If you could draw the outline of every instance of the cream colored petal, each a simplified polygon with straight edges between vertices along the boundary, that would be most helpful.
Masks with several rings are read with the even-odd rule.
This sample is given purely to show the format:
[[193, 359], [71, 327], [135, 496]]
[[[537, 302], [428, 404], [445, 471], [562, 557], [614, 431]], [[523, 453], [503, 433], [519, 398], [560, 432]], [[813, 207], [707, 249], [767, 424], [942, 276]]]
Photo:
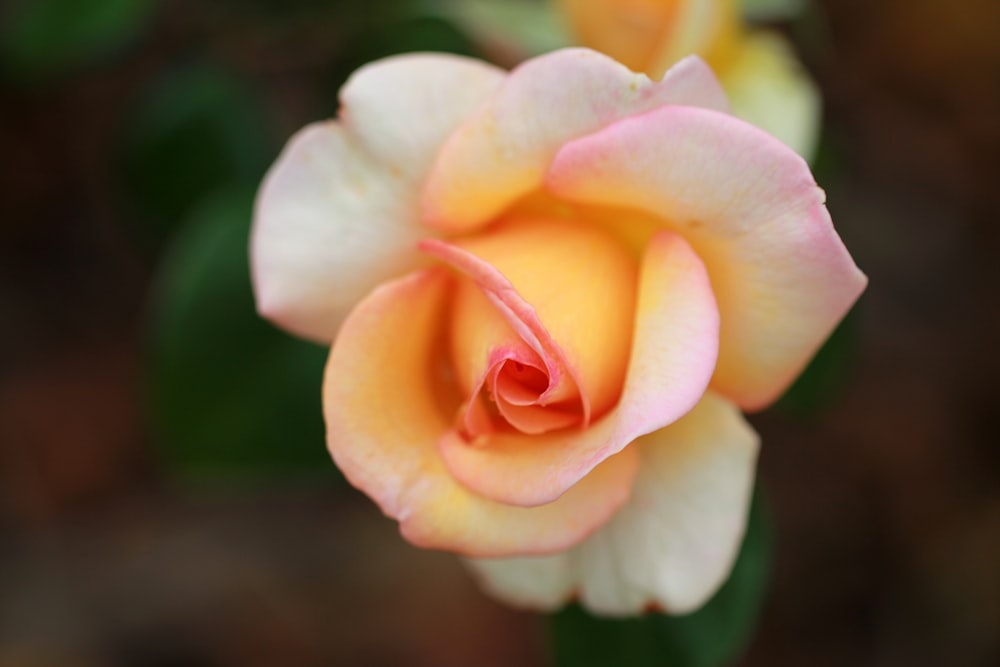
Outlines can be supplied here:
[[759, 438], [734, 405], [709, 393], [696, 409], [678, 422], [639, 440], [640, 470], [629, 502], [608, 525], [577, 549], [581, 604], [598, 613], [619, 615], [634, 614], [653, 605], [670, 613], [686, 613], [700, 607], [726, 580], [737, 555], [745, 529], [753, 485]]
[[494, 67], [469, 59], [439, 55], [407, 55], [376, 62], [357, 71], [342, 90], [343, 121], [314, 124], [295, 134], [268, 173], [257, 197], [251, 243], [252, 278], [259, 313], [294, 333], [319, 341], [331, 341], [348, 310], [378, 283], [420, 265], [423, 259], [414, 246], [428, 232], [420, 226], [419, 188], [443, 139], [495, 88], [505, 75]]
[[617, 616], [636, 615], [653, 606], [669, 613], [686, 613], [700, 607], [726, 580], [737, 555], [745, 529], [753, 483], [759, 439], [734, 405], [709, 393], [693, 411], [676, 423], [639, 440], [640, 468], [629, 502], [599, 531], [569, 552], [538, 558], [467, 560], [487, 591], [511, 604], [545, 610], [556, 608], [575, 597], [593, 613]]

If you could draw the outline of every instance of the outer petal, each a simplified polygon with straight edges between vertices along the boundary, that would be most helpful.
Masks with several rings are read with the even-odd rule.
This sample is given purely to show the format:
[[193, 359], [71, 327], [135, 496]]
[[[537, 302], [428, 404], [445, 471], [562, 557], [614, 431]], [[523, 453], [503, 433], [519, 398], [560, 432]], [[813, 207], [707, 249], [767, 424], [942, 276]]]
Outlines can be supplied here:
[[685, 236], [705, 262], [718, 302], [721, 321], [719, 360], [712, 386], [749, 410], [767, 405], [787, 387], [863, 290], [866, 283], [834, 230], [824, 203], [824, 193], [816, 186], [805, 162], [785, 145], [743, 121], [710, 110], [672, 106], [621, 121], [601, 132], [568, 144], [559, 153], [548, 175], [547, 186], [558, 195], [577, 202], [627, 207], [654, 214]]
[[757, 31], [748, 34], [739, 44], [739, 50], [721, 76], [722, 83], [730, 97], [733, 114], [751, 123], [780, 139], [809, 161], [813, 157], [820, 128], [821, 98], [815, 85], [796, 57], [789, 42], [781, 34], [765, 31]]
[[410, 55], [383, 60], [358, 70], [341, 92], [344, 122], [311, 125], [293, 137], [267, 176], [258, 195], [251, 245], [252, 272], [258, 311], [296, 334], [321, 341], [330, 341], [347, 311], [375, 285], [418, 265], [422, 258], [415, 250], [416, 241], [427, 233], [419, 228], [419, 187], [445, 137], [496, 88], [504, 75], [501, 70], [477, 61], [452, 56]]
[[444, 356], [442, 336], [451, 277], [441, 269], [412, 274], [377, 288], [350, 313], [331, 351], [324, 382], [324, 407], [330, 452], [350, 482], [373, 498], [387, 515], [399, 520], [403, 536], [418, 546], [445, 549], [476, 556], [497, 556], [528, 553], [539, 554], [566, 549], [590, 534], [625, 502], [635, 473], [636, 454], [628, 452], [605, 463], [558, 501], [539, 508], [527, 509], [502, 505], [473, 494], [457, 483], [444, 467], [437, 451], [437, 440], [450, 426], [458, 401], [450, 395], [438, 365]]
[[617, 407], [583, 431], [571, 429], [527, 437], [499, 432], [489, 437], [484, 446], [471, 446], [452, 432], [441, 441], [441, 452], [450, 470], [461, 483], [483, 495], [506, 503], [531, 506], [550, 502], [586, 482], [592, 469], [612, 455], [628, 454], [632, 448], [625, 447], [638, 437], [664, 427], [687, 413], [702, 397], [714, 369], [718, 336], [718, 314], [704, 267], [681, 236], [663, 230], [652, 239], [642, 265], [632, 350], [622, 396]]
[[630, 499], [613, 520], [580, 545], [566, 553], [543, 557], [468, 561], [487, 589], [498, 597], [521, 606], [548, 609], [565, 604], [575, 591], [584, 606], [600, 614], [624, 615], [639, 613], [652, 605], [673, 613], [685, 613], [702, 605], [726, 579], [737, 554], [745, 527], [753, 481], [759, 438], [732, 404], [709, 393], [695, 410], [676, 423], [639, 440], [640, 470]]
[[585, 49], [566, 49], [531, 60], [514, 70], [489, 102], [452, 134], [439, 156], [427, 182], [423, 201], [425, 217], [437, 228], [452, 232], [467, 231], [487, 223], [517, 198], [540, 187], [546, 167], [561, 146], [568, 141], [592, 133], [621, 118], [670, 104], [684, 104], [725, 110], [729, 107], [725, 96], [708, 67], [695, 57], [682, 60], [658, 84], [601, 54]]

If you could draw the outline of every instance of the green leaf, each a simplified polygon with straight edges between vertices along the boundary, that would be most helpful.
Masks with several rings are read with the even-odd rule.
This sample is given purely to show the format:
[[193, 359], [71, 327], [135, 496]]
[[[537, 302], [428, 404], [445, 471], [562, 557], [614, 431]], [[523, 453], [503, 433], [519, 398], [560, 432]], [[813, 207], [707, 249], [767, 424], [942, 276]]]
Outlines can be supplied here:
[[752, 635], [765, 594], [771, 553], [771, 536], [762, 500], [758, 491], [752, 503], [747, 530], [739, 556], [728, 581], [704, 607], [686, 616], [669, 616], [653, 613], [630, 619], [612, 619], [593, 617], [576, 604], [552, 616], [551, 629], [556, 667], [721, 667], [732, 664], [745, 649]]
[[6, 68], [21, 77], [44, 76], [89, 63], [114, 51], [136, 39], [149, 22], [158, 5], [157, 0], [21, 0], [8, 8], [0, 22], [0, 50]]
[[135, 212], [134, 219], [143, 223], [134, 233], [143, 245], [154, 246], [162, 242], [176, 225], [209, 193], [229, 183], [252, 185], [259, 182], [276, 150], [258, 99], [249, 86], [233, 75], [210, 66], [189, 65], [170, 72], [154, 81], [147, 89], [140, 92], [122, 135], [119, 162], [120, 181]]
[[335, 477], [335, 469], [326, 451], [321, 408], [321, 381], [327, 350], [291, 337], [256, 316], [250, 283], [247, 250], [253, 193], [250, 189], [223, 190], [201, 205], [174, 242], [163, 263], [152, 302], [151, 408], [165, 462], [179, 472], [202, 476], [260, 479], [292, 473], [315, 472]]

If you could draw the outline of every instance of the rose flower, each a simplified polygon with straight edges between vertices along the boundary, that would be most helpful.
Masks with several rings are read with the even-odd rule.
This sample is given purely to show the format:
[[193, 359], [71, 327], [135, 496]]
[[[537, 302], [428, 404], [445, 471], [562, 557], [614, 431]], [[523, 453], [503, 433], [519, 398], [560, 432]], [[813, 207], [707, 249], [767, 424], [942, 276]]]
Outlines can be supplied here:
[[259, 191], [251, 243], [253, 281], [259, 312], [294, 334], [332, 345], [322, 388], [328, 448], [348, 480], [373, 499], [412, 544], [466, 555], [488, 591], [516, 604], [549, 609], [576, 597], [593, 612], [636, 614], [650, 605], [678, 613], [700, 606], [726, 578], [743, 535], [759, 440], [739, 411], [764, 408], [783, 392], [857, 298], [866, 282], [837, 235], [806, 163], [783, 143], [727, 113], [726, 95], [700, 59], [684, 59], [657, 83], [591, 50], [568, 49], [530, 60], [509, 73], [479, 61], [448, 55], [407, 55], [376, 62], [356, 72], [342, 90], [339, 119], [306, 127], [290, 140]]

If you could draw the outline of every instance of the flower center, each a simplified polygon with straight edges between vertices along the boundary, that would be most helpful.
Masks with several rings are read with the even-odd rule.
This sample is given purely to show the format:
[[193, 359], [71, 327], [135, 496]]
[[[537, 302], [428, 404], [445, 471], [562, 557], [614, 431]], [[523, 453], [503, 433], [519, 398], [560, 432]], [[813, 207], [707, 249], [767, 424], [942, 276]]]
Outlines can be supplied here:
[[636, 258], [622, 242], [596, 224], [535, 215], [501, 220], [477, 235], [450, 242], [427, 239], [420, 247], [460, 272], [454, 295], [450, 331], [451, 357], [461, 391], [467, 398], [459, 411], [458, 429], [470, 443], [493, 432], [514, 430], [533, 435], [570, 427], [583, 427], [612, 408], [620, 396], [629, 357], [637, 291]]

